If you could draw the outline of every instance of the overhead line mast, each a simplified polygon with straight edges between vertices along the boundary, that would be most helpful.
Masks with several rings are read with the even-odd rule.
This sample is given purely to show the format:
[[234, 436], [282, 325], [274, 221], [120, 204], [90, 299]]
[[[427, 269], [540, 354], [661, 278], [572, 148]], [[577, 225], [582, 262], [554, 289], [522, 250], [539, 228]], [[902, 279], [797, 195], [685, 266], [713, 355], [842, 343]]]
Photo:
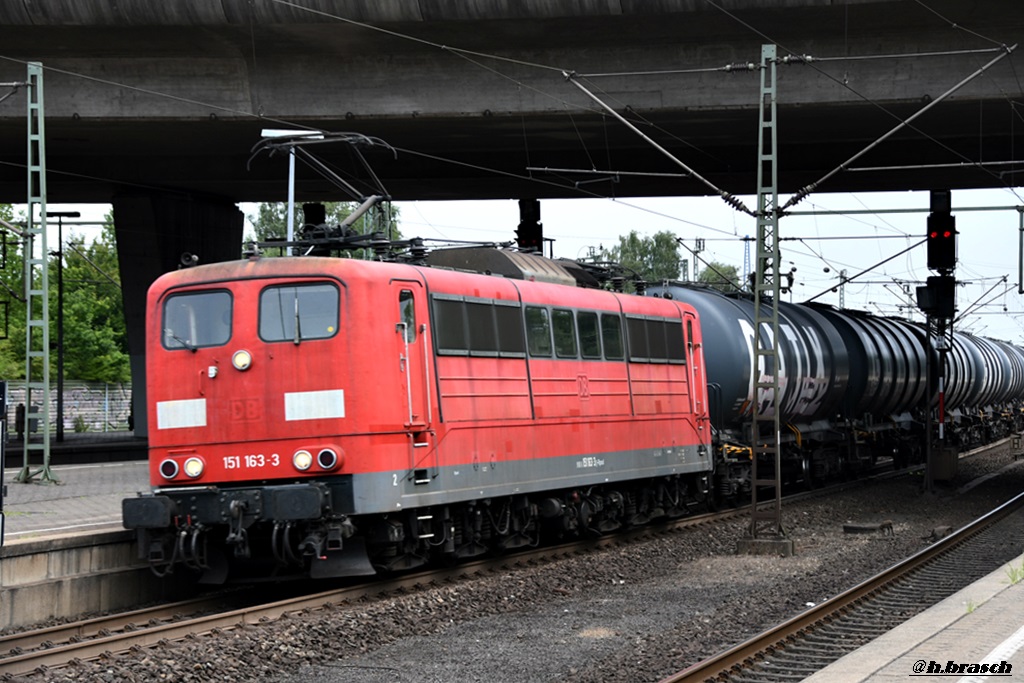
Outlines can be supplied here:
[[[780, 267], [781, 261], [778, 236], [779, 212], [778, 208], [776, 103], [776, 45], [763, 45], [761, 59], [757, 183], [757, 228], [754, 282], [754, 336], [753, 345], [751, 431], [751, 520], [747, 536], [738, 542], [739, 552], [792, 555], [793, 541], [787, 538], [782, 524], [781, 501], [782, 492], [781, 471], [780, 375], [781, 365], [779, 337]], [[759, 491], [774, 496], [771, 507], [759, 508]]]
[[[49, 293], [46, 209], [46, 168], [43, 83], [43, 68], [41, 63], [31, 62], [27, 66], [28, 120], [27, 219], [24, 259], [24, 282], [26, 298], [25, 435], [23, 446], [23, 466], [15, 480], [24, 483], [31, 482], [38, 474], [44, 483], [57, 483], [58, 479], [50, 470], [50, 388]], [[30, 453], [42, 451], [42, 468], [33, 471], [30, 462]], [[41, 443], [33, 443], [31, 425], [41, 426]]]

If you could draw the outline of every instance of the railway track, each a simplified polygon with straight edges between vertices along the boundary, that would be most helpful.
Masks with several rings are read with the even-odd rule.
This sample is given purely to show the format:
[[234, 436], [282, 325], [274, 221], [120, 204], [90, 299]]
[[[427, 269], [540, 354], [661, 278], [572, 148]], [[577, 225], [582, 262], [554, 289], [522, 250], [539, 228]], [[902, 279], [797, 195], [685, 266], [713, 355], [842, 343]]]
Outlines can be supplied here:
[[[0, 637], [0, 681], [44, 669], [60, 668], [75, 660], [94, 660], [106, 654], [151, 647], [159, 644], [277, 619], [287, 614], [320, 609], [431, 585], [437, 585], [507, 569], [610, 548], [669, 533], [681, 532], [748, 515], [748, 506], [695, 515], [664, 524], [650, 526], [598, 539], [585, 540], [461, 564], [452, 568], [431, 570], [324, 591], [236, 609], [224, 609], [225, 596], [195, 599]], [[866, 485], [867, 479], [787, 496], [787, 500], [800, 500], [827, 495], [841, 489]]]
[[744, 507], [732, 510], [696, 515], [662, 525], [647, 527], [605, 538], [580, 541], [494, 558], [464, 563], [452, 568], [431, 570], [284, 599], [271, 603], [223, 610], [224, 596], [191, 600], [0, 637], [0, 681], [46, 668], [50, 669], [64, 666], [74, 660], [93, 660], [106, 654], [150, 647], [158, 644], [277, 619], [287, 614], [319, 609], [431, 585], [438, 585], [512, 567], [547, 561], [576, 554], [594, 552], [618, 545], [636, 542], [643, 538], [711, 524], [746, 514]]
[[998, 545], [1012, 529], [1019, 544], [1024, 523], [1019, 512], [1024, 506], [1024, 494], [1020, 494], [986, 515], [886, 571], [720, 654], [664, 679], [661, 683], [693, 683], [699, 681], [758, 683], [803, 679], [874, 639], [1003, 565], [1006, 561], [986, 552], [987, 547]]
[[[222, 595], [200, 598], [0, 637], [0, 681], [46, 668], [59, 668], [74, 660], [94, 660], [108, 653], [118, 653], [209, 633], [277, 619], [286, 614], [314, 610], [430, 585], [436, 585], [506, 569], [636, 542], [647, 537], [682, 531], [748, 515], [747, 506], [711, 513], [695, 515], [666, 524], [652, 526], [599, 539], [575, 542], [502, 557], [461, 564], [453, 568], [427, 571], [278, 600], [268, 604], [249, 604], [239, 609], [238, 600], [230, 601]], [[889, 471], [871, 478], [787, 496], [787, 502], [830, 495], [840, 490], [867, 485], [872, 479], [899, 476], [906, 473]]]

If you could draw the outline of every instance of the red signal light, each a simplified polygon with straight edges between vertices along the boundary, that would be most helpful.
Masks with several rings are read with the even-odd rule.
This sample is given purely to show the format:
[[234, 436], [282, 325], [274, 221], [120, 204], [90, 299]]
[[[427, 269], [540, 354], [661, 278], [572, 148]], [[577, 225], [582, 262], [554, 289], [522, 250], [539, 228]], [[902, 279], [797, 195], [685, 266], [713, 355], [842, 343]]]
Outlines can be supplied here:
[[927, 248], [927, 265], [929, 269], [944, 271], [954, 269], [956, 264], [956, 237], [955, 218], [948, 214], [934, 214], [928, 215]]

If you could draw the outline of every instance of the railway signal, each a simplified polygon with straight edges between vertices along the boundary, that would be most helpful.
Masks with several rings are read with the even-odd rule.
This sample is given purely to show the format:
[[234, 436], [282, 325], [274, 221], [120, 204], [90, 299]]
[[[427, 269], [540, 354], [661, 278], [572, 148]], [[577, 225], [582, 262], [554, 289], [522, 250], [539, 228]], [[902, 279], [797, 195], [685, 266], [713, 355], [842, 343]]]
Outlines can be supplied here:
[[956, 248], [956, 233], [955, 218], [951, 214], [950, 190], [931, 191], [931, 212], [927, 219], [927, 265], [930, 270], [950, 271], [955, 268], [957, 259]]
[[938, 318], [951, 319], [955, 316], [955, 289], [956, 281], [954, 277], [949, 275], [927, 277], [927, 286], [918, 287], [916, 292], [918, 306], [926, 315]]
[[[929, 408], [926, 412], [926, 463], [924, 485], [925, 491], [931, 491], [941, 459], [947, 466], [951, 462], [955, 472], [955, 456], [950, 459], [950, 450], [945, 447], [945, 385], [947, 364], [946, 357], [952, 346], [952, 322], [955, 315], [955, 292], [956, 280], [953, 274], [956, 266], [956, 230], [955, 219], [951, 213], [951, 192], [947, 190], [933, 190], [930, 195], [930, 213], [927, 219], [927, 267], [941, 274], [927, 278], [927, 285], [917, 289], [919, 306], [926, 315], [926, 325], [929, 342], [937, 353], [937, 359], [930, 352], [927, 356], [926, 371], [928, 382], [926, 401], [930, 402], [933, 396], [937, 396], [938, 416]], [[938, 421], [937, 433], [932, 430], [936, 416]]]
[[541, 253], [543, 242], [543, 226], [540, 220], [540, 204], [538, 199], [520, 199], [519, 203], [520, 211], [520, 222], [516, 231], [518, 246], [522, 249], [528, 249]]
[[927, 238], [927, 267], [932, 270], [951, 270], [955, 268], [957, 258], [956, 249], [956, 239], [955, 218], [948, 214], [938, 214], [932, 213], [927, 220], [928, 233]]

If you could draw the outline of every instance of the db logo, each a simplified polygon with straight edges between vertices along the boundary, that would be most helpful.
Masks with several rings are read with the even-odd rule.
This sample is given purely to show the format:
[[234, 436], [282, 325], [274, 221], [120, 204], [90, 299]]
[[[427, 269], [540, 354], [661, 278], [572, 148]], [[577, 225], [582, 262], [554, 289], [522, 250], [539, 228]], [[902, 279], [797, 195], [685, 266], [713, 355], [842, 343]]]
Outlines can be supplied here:
[[590, 398], [589, 380], [588, 380], [587, 376], [581, 374], [577, 376], [577, 385], [578, 395], [581, 400], [586, 400]]
[[233, 421], [253, 421], [262, 419], [262, 404], [260, 400], [256, 398], [248, 398], [231, 401], [230, 406], [231, 413], [230, 418]]

